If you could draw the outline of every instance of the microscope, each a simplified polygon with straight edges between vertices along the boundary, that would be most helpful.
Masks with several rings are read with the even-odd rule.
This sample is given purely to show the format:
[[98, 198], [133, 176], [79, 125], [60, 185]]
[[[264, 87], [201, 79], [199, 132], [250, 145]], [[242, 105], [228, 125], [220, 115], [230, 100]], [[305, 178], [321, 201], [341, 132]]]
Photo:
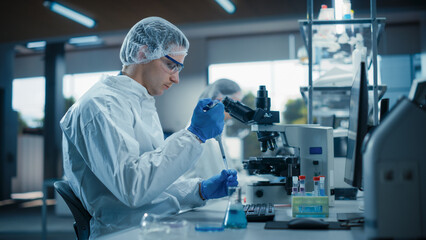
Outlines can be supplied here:
[[[277, 150], [275, 155], [251, 157], [243, 160], [244, 168], [248, 171], [249, 175], [260, 175], [267, 174], [282, 178], [281, 182], [260, 181], [247, 185], [247, 203], [264, 203], [287, 204], [291, 203], [292, 179], [293, 176], [306, 175], [306, 191], [313, 191], [313, 176], [326, 176], [326, 192], [329, 197], [330, 206], [334, 205], [334, 177], [333, 168], [334, 164], [333, 131], [331, 127], [322, 127], [312, 124], [293, 124], [279, 125], [279, 111], [270, 111], [271, 102], [266, 87], [261, 85], [257, 93], [256, 101], [256, 109], [254, 110], [240, 102], [236, 101], [227, 97], [222, 101], [225, 107], [225, 111], [229, 113], [232, 117], [243, 123], [251, 126], [251, 131], [257, 132], [257, 137], [260, 144], [260, 150], [264, 152]], [[278, 148], [277, 142], [280, 143]]]

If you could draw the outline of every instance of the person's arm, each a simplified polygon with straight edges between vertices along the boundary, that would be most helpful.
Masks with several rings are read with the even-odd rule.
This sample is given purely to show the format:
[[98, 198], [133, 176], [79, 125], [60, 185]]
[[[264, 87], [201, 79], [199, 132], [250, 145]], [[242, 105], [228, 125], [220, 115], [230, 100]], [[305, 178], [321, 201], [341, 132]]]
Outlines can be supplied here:
[[112, 106], [111, 113], [117, 116], [114, 121], [99, 110], [90, 122], [81, 125], [71, 126], [71, 129], [64, 129], [64, 132], [69, 140], [74, 143], [90, 169], [111, 192], [121, 201], [129, 207], [139, 207], [150, 202], [173, 183], [177, 178], [187, 170], [201, 153], [202, 149], [200, 144], [192, 134], [186, 130], [182, 130], [166, 139], [164, 145], [152, 151], [139, 155], [139, 143], [135, 140], [132, 124], [133, 117], [131, 113], [117, 107]]
[[185, 178], [180, 178], [177, 180], [165, 190], [165, 193], [169, 194], [175, 197], [179, 204], [181, 209], [185, 209], [199, 207], [205, 205], [207, 201], [200, 195], [200, 185], [203, 179], [197, 178], [191, 178], [183, 179]]
[[237, 172], [233, 169], [223, 170], [220, 173], [205, 180], [199, 179], [200, 178], [184, 179], [180, 178], [171, 186], [166, 190], [166, 192], [176, 197], [182, 208], [191, 208], [201, 206], [205, 204], [207, 199], [221, 198], [227, 196], [228, 192], [228, 187], [233, 187], [238, 186], [237, 176]]

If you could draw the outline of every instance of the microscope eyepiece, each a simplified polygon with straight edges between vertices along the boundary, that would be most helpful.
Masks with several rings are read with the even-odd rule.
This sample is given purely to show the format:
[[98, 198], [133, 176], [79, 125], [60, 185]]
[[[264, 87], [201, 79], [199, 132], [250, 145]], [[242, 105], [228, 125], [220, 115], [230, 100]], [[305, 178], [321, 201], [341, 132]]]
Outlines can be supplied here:
[[262, 109], [266, 111], [270, 111], [271, 101], [269, 97], [268, 96], [268, 91], [267, 91], [265, 86], [264, 85], [260, 85], [262, 86], [259, 86], [259, 90], [257, 92], [256, 104], [256, 108]]
[[247, 123], [253, 119], [254, 112], [255, 111], [238, 101], [236, 101], [228, 97], [225, 97], [222, 101], [223, 105], [224, 103], [225, 111], [227, 112], [233, 117], [240, 121], [244, 123]]
[[[226, 96], [222, 101], [224, 105], [226, 113], [227, 112], [234, 118], [240, 121], [245, 124], [271, 125], [279, 122], [279, 111], [270, 111], [271, 101], [269, 97], [265, 86], [261, 84], [257, 93], [256, 102], [256, 109], [254, 110], [238, 101], [236, 101]], [[277, 147], [275, 140], [276, 137], [278, 137], [278, 133], [274, 132], [264, 131], [257, 131], [258, 140], [260, 143], [260, 147], [262, 152], [266, 152], [268, 149], [274, 151]]]

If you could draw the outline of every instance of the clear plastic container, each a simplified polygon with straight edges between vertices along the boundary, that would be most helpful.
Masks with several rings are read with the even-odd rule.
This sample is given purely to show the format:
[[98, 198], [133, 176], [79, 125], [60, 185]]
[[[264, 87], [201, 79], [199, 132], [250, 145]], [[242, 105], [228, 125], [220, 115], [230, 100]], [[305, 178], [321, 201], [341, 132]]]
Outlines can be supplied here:
[[173, 239], [171, 240], [178, 239], [186, 239], [191, 229], [190, 224], [188, 221], [181, 219], [166, 218], [160, 215], [148, 213], [145, 213], [142, 218], [140, 226], [142, 239], [146, 240], [150, 240], [165, 239]]
[[292, 217], [308, 217], [321, 218], [325, 218], [329, 216], [329, 200], [328, 196], [292, 196]]

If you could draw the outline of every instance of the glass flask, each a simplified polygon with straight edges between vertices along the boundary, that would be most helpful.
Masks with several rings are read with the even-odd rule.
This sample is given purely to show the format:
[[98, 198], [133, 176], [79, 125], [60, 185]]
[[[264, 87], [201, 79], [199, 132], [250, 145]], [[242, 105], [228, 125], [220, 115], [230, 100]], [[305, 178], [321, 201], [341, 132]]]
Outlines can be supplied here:
[[229, 197], [228, 204], [224, 220], [224, 227], [227, 228], [239, 229], [246, 228], [247, 226], [247, 221], [243, 206], [241, 200], [241, 188], [239, 187], [229, 187], [228, 190], [228, 195]]

